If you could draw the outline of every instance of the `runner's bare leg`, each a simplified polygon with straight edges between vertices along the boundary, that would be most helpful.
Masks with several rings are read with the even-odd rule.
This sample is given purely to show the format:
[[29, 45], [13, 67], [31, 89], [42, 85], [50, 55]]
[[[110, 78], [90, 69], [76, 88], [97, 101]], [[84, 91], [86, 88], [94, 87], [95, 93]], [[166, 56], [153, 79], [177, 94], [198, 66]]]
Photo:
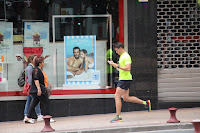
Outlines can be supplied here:
[[125, 91], [126, 90], [124, 90], [119, 87], [117, 87], [115, 94], [115, 99], [116, 109], [116, 113], [117, 115], [121, 115], [121, 110], [122, 106], [121, 97]]

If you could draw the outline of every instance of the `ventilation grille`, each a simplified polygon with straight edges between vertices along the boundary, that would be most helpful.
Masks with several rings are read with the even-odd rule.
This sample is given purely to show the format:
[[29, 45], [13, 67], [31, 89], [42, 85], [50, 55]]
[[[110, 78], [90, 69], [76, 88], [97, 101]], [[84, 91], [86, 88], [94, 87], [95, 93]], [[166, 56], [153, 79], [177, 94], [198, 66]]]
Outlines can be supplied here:
[[164, 69], [183, 68], [199, 68], [200, 66], [200, 11], [197, 7], [196, 0], [158, 0], [157, 3], [157, 60], [158, 68]]

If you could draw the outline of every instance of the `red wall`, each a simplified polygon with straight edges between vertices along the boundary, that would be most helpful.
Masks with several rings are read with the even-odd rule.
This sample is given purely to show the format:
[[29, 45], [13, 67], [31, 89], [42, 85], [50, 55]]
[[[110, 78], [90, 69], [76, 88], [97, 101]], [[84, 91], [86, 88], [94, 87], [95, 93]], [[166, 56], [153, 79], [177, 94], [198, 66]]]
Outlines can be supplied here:
[[119, 41], [123, 43], [124, 45], [124, 3], [123, 5], [124, 0], [119, 0], [118, 2], [119, 6], [118, 4], [119, 16]]

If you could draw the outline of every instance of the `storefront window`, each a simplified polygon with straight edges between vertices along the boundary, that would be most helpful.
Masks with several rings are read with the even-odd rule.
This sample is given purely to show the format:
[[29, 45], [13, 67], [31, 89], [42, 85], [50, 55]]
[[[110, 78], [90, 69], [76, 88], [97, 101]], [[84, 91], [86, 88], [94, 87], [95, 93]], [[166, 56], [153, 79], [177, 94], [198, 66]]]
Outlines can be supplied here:
[[[108, 85], [108, 80], [107, 71], [107, 61], [106, 52], [110, 47], [110, 41], [109, 41], [112, 37], [110, 32], [112, 32], [111, 23], [109, 23], [111, 19], [111, 15], [83, 15], [61, 16], [55, 15], [53, 18], [53, 25], [55, 37], [56, 50], [60, 51], [55, 54], [56, 59], [58, 59], [65, 60], [64, 65], [68, 65], [64, 67], [63, 65], [58, 65], [58, 63], [64, 64], [63, 63], [64, 62], [58, 62], [56, 67], [60, 67], [56, 70], [62, 70], [67, 71], [67, 73], [63, 73], [63, 71], [60, 71], [60, 75], [58, 72], [57, 74], [58, 82], [58, 86], [62, 86], [64, 84], [59, 82], [60, 81], [67, 75], [67, 77], [72, 76], [73, 79], [69, 79], [65, 79], [65, 87], [66, 86], [73, 84], [73, 86], [75, 86], [72, 82], [68, 82], [68, 80], [70, 81], [91, 81], [92, 80], [88, 80], [87, 76], [92, 76], [90, 70], [94, 70], [94, 73], [100, 72], [97, 75], [99, 79], [98, 84], [95, 85], [104, 87]], [[73, 56], [74, 49], [72, 49], [76, 47], [78, 47], [78, 51], [81, 51], [79, 56], [77, 59], [79, 58], [84, 60], [86, 59], [81, 57], [81, 52], [84, 52], [88, 60], [91, 59], [89, 63], [89, 65], [94, 64], [93, 68], [91, 69], [85, 68], [89, 70], [75, 74], [76, 72], [75, 68], [77, 68], [76, 61], [72, 62], [71, 65], [67, 59], [74, 57], [76, 58], [76, 57], [75, 53]], [[63, 47], [63, 41], [61, 44], [58, 40], [59, 40], [57, 35], [62, 32], [61, 31], [68, 32], [68, 35], [66, 32], [65, 37], [65, 43], [64, 48]], [[63, 20], [67, 23], [65, 20], [71, 20], [71, 21], [70, 25], [66, 24], [62, 26]], [[89, 82], [88, 82], [86, 86], [93, 85], [93, 81], [90, 85]], [[63, 52], [62, 54], [63, 49], [64, 49], [65, 49], [64, 58], [64, 59], [63, 58]], [[69, 70], [67, 69], [69, 68], [66, 67], [71, 67], [72, 65], [73, 69]], [[97, 24], [97, 20], [101, 20], [101, 22]], [[80, 79], [85, 77], [85, 79], [80, 80]], [[81, 20], [82, 21], [77, 21], [77, 20]], [[67, 85], [66, 84], [67, 82], [69, 84]], [[66, 55], [70, 55], [69, 57]], [[78, 80], [76, 77], [79, 78]], [[76, 25], [78, 26], [73, 26]], [[88, 52], [86, 51], [89, 50]], [[87, 74], [90, 73], [89, 75]]]
[[[118, 39], [118, 0], [113, 1], [109, 0], [102, 1], [98, 0], [74, 0], [76, 1], [67, 0], [0, 0], [0, 57], [4, 58], [4, 60], [1, 64], [0, 70], [2, 70], [0, 82], [0, 91], [17, 91], [22, 90], [17, 84], [17, 79], [20, 73], [25, 68], [26, 64], [23, 62], [26, 61], [29, 54], [36, 52], [36, 54], [46, 56], [44, 69], [49, 77], [49, 81], [53, 83], [55, 87], [64, 87], [65, 83], [65, 77], [64, 73], [66, 60], [64, 55], [65, 51], [64, 40], [65, 36], [93, 36], [95, 39], [95, 56], [91, 56], [95, 61], [95, 71], [100, 71], [100, 75], [101, 82], [97, 85], [104, 87], [114, 85], [115, 76], [113, 77], [108, 73], [107, 59], [111, 59], [108, 50], [112, 48], [110, 42], [117, 41]], [[86, 15], [85, 17], [63, 17], [55, 19], [55, 27], [52, 26], [52, 15]], [[110, 34], [110, 26], [108, 17], [87, 17], [87, 15], [110, 15], [112, 16], [111, 28], [112, 34]], [[55, 45], [53, 42], [53, 28], [55, 28]], [[16, 57], [21, 57], [21, 60]], [[113, 52], [117, 58], [116, 54]], [[89, 49], [90, 53], [92, 53]]]

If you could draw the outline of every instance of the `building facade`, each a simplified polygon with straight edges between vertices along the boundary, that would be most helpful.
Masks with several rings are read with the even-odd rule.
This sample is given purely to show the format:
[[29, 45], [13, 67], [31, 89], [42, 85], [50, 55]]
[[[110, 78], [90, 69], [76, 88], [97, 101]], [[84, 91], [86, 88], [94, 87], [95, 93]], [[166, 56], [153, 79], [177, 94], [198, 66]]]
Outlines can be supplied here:
[[[61, 117], [78, 115], [97, 114], [111, 113], [115, 112], [115, 104], [114, 100], [115, 86], [118, 76], [118, 72], [107, 66], [107, 60], [111, 58], [117, 62], [118, 57], [112, 47], [112, 43], [116, 41], [123, 42], [126, 50], [131, 55], [133, 63], [132, 68], [133, 81], [131, 85], [130, 94], [143, 99], [151, 99], [153, 110], [167, 108], [172, 106], [179, 107], [192, 107], [199, 106], [199, 69], [199, 45], [200, 33], [199, 28], [200, 18], [198, 5], [196, 0], [151, 0], [145, 2], [129, 0], [78, 0], [74, 1], [66, 0], [19, 0], [15, 1], [9, 0], [2, 0], [0, 3], [0, 26], [1, 48], [0, 56], [4, 58], [1, 68], [0, 97], [0, 121], [17, 120], [23, 119], [23, 112], [26, 100], [26, 96], [22, 94], [22, 88], [18, 87], [17, 82], [18, 75], [26, 66], [23, 62], [29, 54], [35, 53], [39, 55], [48, 56], [45, 60], [45, 65], [44, 70], [49, 77], [49, 80], [53, 85], [52, 95], [50, 96], [51, 104], [51, 113], [53, 117]], [[66, 65], [68, 54], [73, 57], [72, 48], [77, 46], [88, 51], [88, 55], [94, 59], [94, 71], [93, 76], [98, 76], [99, 78], [90, 80], [85, 76], [82, 80], [68, 77]], [[128, 103], [123, 103], [122, 111], [127, 112], [127, 111], [144, 110], [143, 105]], [[92, 36], [96, 36], [87, 45], [81, 43]], [[68, 39], [72, 39], [77, 38], [73, 43], [69, 43]], [[107, 50], [113, 50], [112, 56]], [[20, 61], [18, 57], [23, 57]]]

